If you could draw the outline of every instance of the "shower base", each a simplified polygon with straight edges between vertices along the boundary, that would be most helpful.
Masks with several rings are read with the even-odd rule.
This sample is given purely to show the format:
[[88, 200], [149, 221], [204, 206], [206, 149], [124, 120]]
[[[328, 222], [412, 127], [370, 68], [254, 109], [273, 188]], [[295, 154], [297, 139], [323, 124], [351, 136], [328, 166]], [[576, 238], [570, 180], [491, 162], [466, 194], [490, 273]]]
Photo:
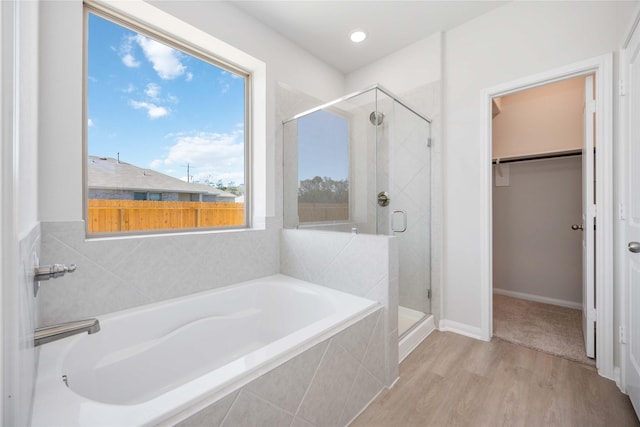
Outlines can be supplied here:
[[398, 335], [401, 337], [407, 331], [416, 324], [421, 321], [426, 314], [420, 311], [414, 310], [403, 306], [399, 306], [398, 315]]

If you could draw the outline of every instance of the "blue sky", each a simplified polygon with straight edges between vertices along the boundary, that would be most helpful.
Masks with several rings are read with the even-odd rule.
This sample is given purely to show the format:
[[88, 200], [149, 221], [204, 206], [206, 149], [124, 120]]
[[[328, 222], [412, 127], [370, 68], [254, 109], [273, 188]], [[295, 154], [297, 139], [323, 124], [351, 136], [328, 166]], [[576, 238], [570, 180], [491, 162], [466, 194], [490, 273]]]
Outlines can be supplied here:
[[196, 182], [205, 180], [244, 183], [244, 79], [187, 54], [178, 51], [90, 13], [89, 20], [88, 64], [88, 154], [115, 158], [119, 151], [121, 161], [156, 170], [186, 181], [188, 163], [191, 175]]
[[298, 131], [298, 142], [299, 180], [311, 179], [316, 176], [332, 178], [336, 180], [348, 179], [349, 170], [348, 135], [348, 123], [345, 118], [325, 111], [320, 110], [297, 119]]

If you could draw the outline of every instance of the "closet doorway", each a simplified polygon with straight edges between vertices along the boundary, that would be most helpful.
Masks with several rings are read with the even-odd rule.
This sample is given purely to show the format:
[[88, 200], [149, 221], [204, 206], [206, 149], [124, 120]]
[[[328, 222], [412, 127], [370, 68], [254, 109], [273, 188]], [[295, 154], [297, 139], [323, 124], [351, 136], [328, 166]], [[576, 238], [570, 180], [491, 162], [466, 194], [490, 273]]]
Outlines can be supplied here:
[[595, 366], [595, 324], [594, 303], [595, 235], [592, 208], [594, 204], [595, 108], [593, 75], [583, 75], [494, 98], [492, 102], [492, 147], [493, 179], [492, 183], [493, 249], [493, 332], [496, 337], [583, 363]]

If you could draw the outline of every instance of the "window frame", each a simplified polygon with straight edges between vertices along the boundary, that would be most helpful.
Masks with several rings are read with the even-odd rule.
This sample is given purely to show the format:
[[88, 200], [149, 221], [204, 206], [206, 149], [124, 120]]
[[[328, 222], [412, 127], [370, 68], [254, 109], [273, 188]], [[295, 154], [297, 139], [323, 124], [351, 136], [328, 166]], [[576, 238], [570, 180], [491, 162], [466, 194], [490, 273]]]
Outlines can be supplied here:
[[[87, 238], [153, 236], [168, 234], [237, 231], [252, 229], [262, 229], [266, 226], [264, 217], [257, 216], [253, 203], [257, 198], [253, 197], [253, 180], [256, 175], [253, 170], [256, 145], [254, 127], [263, 127], [264, 123], [256, 122], [256, 112], [267, 112], [264, 108], [256, 109], [255, 100], [264, 97], [265, 95], [253, 97], [256, 89], [255, 74], [262, 83], [256, 88], [260, 91], [264, 91], [265, 64], [250, 58], [242, 62], [258, 62], [252, 67], [242, 67], [205, 48], [197, 46], [197, 42], [190, 42], [176, 34], [172, 34], [142, 19], [143, 13], [123, 13], [99, 0], [83, 0], [83, 39], [82, 128], [82, 150], [83, 166], [82, 170], [83, 206], [83, 218], [85, 222], [85, 234]], [[208, 63], [216, 67], [244, 78], [245, 85], [244, 94], [244, 221], [242, 225], [207, 227], [142, 230], [93, 233], [89, 231], [88, 211], [89, 199], [88, 174], [88, 60], [89, 13], [132, 31], [136, 32], [188, 55]], [[133, 0], [122, 6], [142, 7], [140, 2]], [[151, 7], [157, 11], [153, 6], [144, 3], [144, 8]], [[220, 43], [212, 37], [208, 37], [213, 41]], [[259, 71], [251, 70], [254, 66]]]

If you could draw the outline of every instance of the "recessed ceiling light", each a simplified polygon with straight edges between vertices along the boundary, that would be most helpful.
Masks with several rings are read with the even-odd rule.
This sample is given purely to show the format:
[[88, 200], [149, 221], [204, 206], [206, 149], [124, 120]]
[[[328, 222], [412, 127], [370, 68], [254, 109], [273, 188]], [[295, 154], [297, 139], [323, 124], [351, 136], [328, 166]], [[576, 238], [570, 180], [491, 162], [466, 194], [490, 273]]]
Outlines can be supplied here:
[[367, 35], [364, 31], [360, 30], [355, 30], [351, 32], [350, 37], [351, 41], [355, 43], [359, 43], [365, 40], [367, 36]]

